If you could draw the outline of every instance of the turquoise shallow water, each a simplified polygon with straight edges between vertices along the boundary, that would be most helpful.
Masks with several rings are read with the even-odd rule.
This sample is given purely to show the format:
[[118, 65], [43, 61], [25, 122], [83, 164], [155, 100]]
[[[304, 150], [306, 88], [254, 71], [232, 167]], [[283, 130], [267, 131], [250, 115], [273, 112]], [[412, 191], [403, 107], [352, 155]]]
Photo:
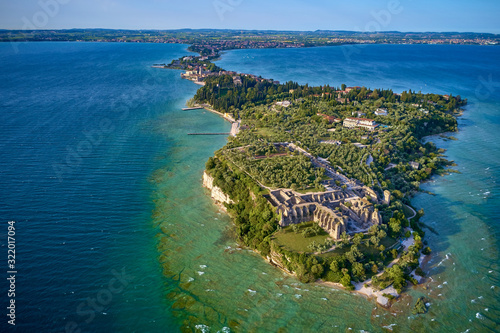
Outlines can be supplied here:
[[438, 234], [427, 232], [429, 244], [435, 251], [427, 267], [434, 282], [429, 282], [427, 291], [416, 289], [410, 295], [428, 295], [431, 299], [430, 314], [418, 319], [420, 326], [401, 315], [394, 318], [393, 330], [407, 331], [409, 327], [439, 331], [498, 331], [499, 320], [498, 268], [499, 216], [498, 174], [500, 167], [500, 146], [497, 133], [500, 129], [499, 69], [500, 49], [487, 47], [463, 46], [372, 45], [363, 47], [351, 46], [288, 50], [245, 50], [231, 51], [224, 55], [217, 65], [243, 72], [250, 72], [284, 82], [295, 79], [313, 85], [329, 84], [337, 86], [342, 84], [392, 88], [396, 93], [409, 89], [430, 92], [459, 94], [469, 99], [469, 103], [464, 114], [459, 120], [459, 133], [453, 134], [459, 140], [446, 142], [439, 138], [430, 138], [441, 147], [447, 149], [447, 156], [458, 164], [456, 169], [462, 173], [436, 178], [422, 187], [426, 190], [433, 192], [435, 196], [424, 194], [419, 195], [412, 201], [417, 208], [424, 208], [427, 214], [422, 221], [433, 227]]
[[[149, 68], [152, 63], [166, 62], [187, 53], [185, 45], [73, 43], [21, 43], [17, 54], [9, 44], [0, 44], [1, 76], [0, 84], [1, 170], [0, 186], [0, 221], [17, 220], [18, 273], [18, 331], [63, 331], [74, 326], [84, 331], [177, 332], [183, 326], [198, 331], [287, 332], [387, 331], [402, 332], [487, 332], [499, 330], [498, 203], [499, 145], [496, 134], [500, 128], [499, 69], [500, 49], [494, 47], [377, 45], [357, 49], [353, 46], [282, 50], [243, 50], [227, 52], [217, 64], [227, 69], [253, 73], [283, 81], [292, 80], [310, 84], [361, 85], [459, 94], [471, 101], [459, 123], [458, 142], [433, 138], [458, 165], [460, 173], [437, 178], [423, 187], [437, 195], [419, 194], [413, 204], [426, 210], [423, 221], [433, 227], [439, 235], [428, 232], [428, 240], [434, 252], [428, 266], [431, 279], [426, 288], [411, 289], [401, 305], [414, 302], [416, 296], [427, 295], [431, 302], [429, 314], [415, 318], [399, 305], [390, 313], [359, 296], [321, 286], [304, 285], [276, 270], [252, 252], [238, 247], [233, 238], [230, 220], [214, 206], [200, 182], [205, 160], [227, 141], [223, 136], [186, 136], [188, 132], [206, 131], [228, 132], [230, 125], [209, 112], [179, 110], [199, 87], [180, 78], [179, 72]], [[95, 298], [96, 308], [89, 304]]]

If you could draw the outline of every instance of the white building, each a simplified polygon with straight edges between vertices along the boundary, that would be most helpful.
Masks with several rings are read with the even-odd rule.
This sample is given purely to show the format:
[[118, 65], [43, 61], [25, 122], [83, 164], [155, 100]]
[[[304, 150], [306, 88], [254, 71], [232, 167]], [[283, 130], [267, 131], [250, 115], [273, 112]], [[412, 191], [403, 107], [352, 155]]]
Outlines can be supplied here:
[[341, 145], [341, 141], [335, 140], [322, 140], [324, 141], [320, 141], [319, 143], [328, 144], [337, 145]]
[[375, 121], [371, 119], [361, 118], [355, 118], [349, 117], [344, 120], [343, 125], [345, 127], [350, 128], [354, 127], [363, 128], [371, 131], [375, 130], [378, 126]]
[[420, 166], [420, 164], [418, 162], [412, 161], [408, 163], [410, 164], [409, 165], [414, 169], [417, 169], [418, 170]]
[[284, 106], [282, 107], [287, 107], [291, 105], [291, 102], [289, 101], [280, 101], [275, 103], [277, 104], [275, 105]]

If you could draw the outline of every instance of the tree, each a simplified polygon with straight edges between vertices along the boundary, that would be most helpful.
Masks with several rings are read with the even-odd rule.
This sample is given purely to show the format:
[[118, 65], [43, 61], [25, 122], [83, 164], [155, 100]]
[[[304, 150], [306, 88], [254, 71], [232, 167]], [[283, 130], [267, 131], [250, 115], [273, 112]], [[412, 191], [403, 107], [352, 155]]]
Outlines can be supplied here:
[[334, 259], [333, 259], [330, 264], [330, 270], [334, 272], [338, 272], [340, 269], [340, 264], [338, 260]]
[[365, 275], [365, 270], [364, 266], [360, 263], [359, 262], [355, 262], [352, 266], [352, 269], [354, 276], [358, 277], [360, 280], [364, 280], [366, 276]]
[[332, 247], [334, 243], [332, 239], [328, 238], [326, 238], [323, 245], [325, 249], [328, 249]]
[[312, 228], [312, 232], [313, 231], [315, 235], [318, 235], [322, 233], [323, 231], [323, 230], [318, 224], [314, 224]]
[[379, 229], [379, 226], [374, 224], [375, 225], [372, 225], [369, 229], [368, 234], [372, 235], [376, 235]]
[[422, 254], [427, 255], [429, 255], [431, 252], [430, 246], [429, 248], [428, 246], [426, 247], [422, 250]]
[[404, 277], [404, 273], [400, 266], [396, 264], [391, 267], [386, 269], [387, 272], [389, 276], [393, 281], [394, 288], [400, 293], [402, 289], [402, 287], [406, 285], [405, 279]]
[[419, 297], [413, 309], [412, 310], [412, 314], [415, 315], [419, 314], [423, 314], [427, 312], [427, 308], [425, 302], [424, 297]]
[[343, 245], [347, 245], [349, 242], [348, 236], [347, 235], [345, 231], [341, 234], [341, 236], [340, 237]]
[[354, 245], [359, 246], [364, 236], [362, 233], [358, 233], [353, 237], [353, 241], [352, 239]]
[[310, 227], [307, 228], [302, 231], [302, 235], [307, 238], [307, 237], [311, 237], [315, 234], [314, 230]]
[[346, 253], [345, 254], [346, 259], [350, 261], [352, 263], [356, 262], [359, 259], [363, 257], [363, 255], [361, 251], [356, 247], [358, 246], [352, 245], [350, 251]]
[[420, 268], [422, 267], [417, 267], [415, 271], [415, 274], [423, 277], [424, 275], [425, 277], [425, 272]]
[[399, 234], [399, 233], [401, 230], [401, 224], [400, 220], [399, 220], [395, 218], [390, 218], [389, 225], [394, 234]]
[[320, 264], [316, 264], [311, 267], [311, 271], [313, 275], [317, 278], [318, 278], [322, 275], [324, 271], [324, 267]]
[[[403, 194], [400, 190], [395, 190], [391, 193], [398, 199], [400, 199], [404, 196]], [[399, 141], [397, 142], [403, 144], [401, 143], [403, 142]], [[401, 150], [404, 150], [404, 148], [403, 146]]]
[[206, 166], [205, 164], [207, 170], [211, 170], [211, 169], [215, 168], [216, 165], [213, 157], [209, 157], [208, 161], [206, 162]]
[[314, 240], [306, 247], [313, 252], [315, 252], [317, 247], [317, 244]]
[[314, 280], [314, 276], [310, 273], [308, 271], [306, 267], [303, 266], [305, 265], [299, 264], [296, 269], [295, 272], [296, 273], [299, 280], [300, 281], [304, 283], [306, 283], [310, 282]]
[[383, 230], [379, 230], [377, 236], [380, 239], [384, 239], [387, 235], [387, 233]]
[[354, 287], [351, 282], [351, 278], [349, 274], [347, 273], [345, 274], [344, 274], [340, 281], [340, 282], [346, 289], [350, 290], [354, 290]]

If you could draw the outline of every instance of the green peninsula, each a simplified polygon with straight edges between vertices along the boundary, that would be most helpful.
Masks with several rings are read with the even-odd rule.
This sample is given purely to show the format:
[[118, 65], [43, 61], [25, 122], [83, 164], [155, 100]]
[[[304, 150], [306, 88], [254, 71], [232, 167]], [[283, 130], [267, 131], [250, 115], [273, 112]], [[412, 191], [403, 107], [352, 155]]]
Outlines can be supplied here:
[[240, 242], [258, 252], [272, 264], [293, 275], [303, 282], [321, 281], [336, 284], [377, 298], [378, 303], [385, 304], [411, 283], [416, 285], [424, 274], [419, 265], [419, 258], [431, 251], [425, 244], [424, 233], [419, 222], [424, 210], [416, 212], [410, 205], [410, 198], [419, 191], [419, 184], [434, 175], [444, 172], [451, 163], [443, 157], [443, 151], [430, 142], [424, 143], [424, 137], [458, 130], [456, 118], [467, 101], [459, 96], [430, 94], [411, 91], [396, 93], [391, 90], [356, 87], [309, 86], [291, 82], [282, 83], [248, 74], [226, 71], [212, 64], [208, 57], [183, 57], [163, 67], [187, 70], [182, 76], [201, 85], [189, 106], [202, 106], [221, 113], [233, 121], [233, 130], [227, 144], [207, 161], [203, 181], [214, 199], [234, 220], [236, 234]]

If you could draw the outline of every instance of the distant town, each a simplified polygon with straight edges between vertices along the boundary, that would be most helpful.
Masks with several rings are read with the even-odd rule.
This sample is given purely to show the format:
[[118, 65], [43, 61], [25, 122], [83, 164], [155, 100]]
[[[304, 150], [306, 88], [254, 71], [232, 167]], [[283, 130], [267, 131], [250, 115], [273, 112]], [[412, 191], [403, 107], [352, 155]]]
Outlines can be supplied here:
[[124, 42], [147, 43], [175, 43], [190, 44], [189, 49], [204, 56], [217, 56], [219, 51], [235, 49], [280, 48], [291, 48], [351, 44], [456, 44], [479, 45], [500, 45], [500, 35], [488, 33], [469, 33], [447, 32], [440, 33], [428, 32], [423, 33], [409, 32], [365, 32], [320, 30], [314, 31], [269, 31], [247, 30], [184, 29], [176, 30], [124, 30], [102, 29], [69, 29], [67, 30], [0, 30], [0, 42], [35, 41], [69, 41], [92, 42]]

